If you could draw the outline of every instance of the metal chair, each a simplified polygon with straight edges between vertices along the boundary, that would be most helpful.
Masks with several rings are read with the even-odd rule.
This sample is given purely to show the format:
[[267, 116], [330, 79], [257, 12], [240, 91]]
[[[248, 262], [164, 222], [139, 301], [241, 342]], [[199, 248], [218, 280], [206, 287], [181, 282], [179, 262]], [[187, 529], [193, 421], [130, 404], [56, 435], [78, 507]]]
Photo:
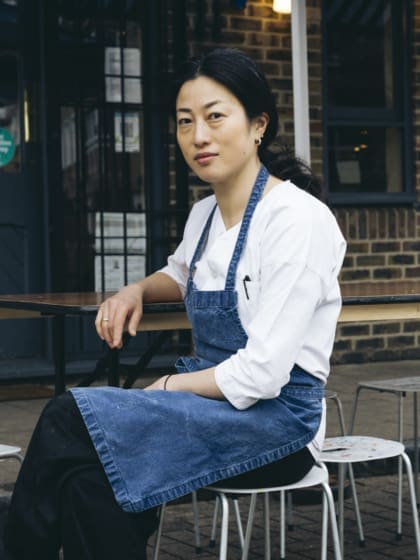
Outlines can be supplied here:
[[[280, 492], [280, 559], [285, 558], [285, 546], [286, 538], [285, 523], [286, 517], [289, 530], [293, 530], [293, 516], [291, 494], [285, 490]], [[201, 541], [199, 523], [199, 515], [197, 497], [196, 493], [192, 492], [192, 497], [195, 543], [195, 548], [198, 554], [201, 550]], [[336, 392], [330, 390], [326, 390], [324, 395], [327, 401], [330, 400], [335, 404], [337, 411], [341, 433], [343, 436], [345, 433], [345, 425], [343, 411], [341, 402]], [[154, 553], [153, 560], [158, 560], [166, 505], [162, 504], [160, 511], [160, 520], [154, 546]], [[358, 504], [353, 473], [350, 465], [349, 476], [352, 490], [357, 522], [359, 529], [360, 541], [363, 542], [363, 532], [361, 524]], [[232, 497], [239, 537], [241, 546], [243, 547], [245, 538], [243, 533], [242, 524], [238, 501], [238, 495]], [[217, 522], [219, 514], [219, 501], [217, 500], [215, 504], [212, 527], [209, 546], [213, 547], [216, 543]], [[287, 516], [285, 499], [286, 493], [288, 497], [287, 510]]]
[[[420, 560], [420, 534], [417, 507], [411, 463], [409, 458], [402, 443], [395, 441], [365, 436], [345, 436], [343, 437], [327, 438], [324, 443], [324, 447], [321, 456], [321, 460], [326, 463], [337, 463], [339, 470], [339, 483], [338, 506], [339, 529], [341, 545], [344, 548], [344, 480], [346, 467], [355, 463], [372, 461], [394, 457], [398, 457], [405, 463], [412, 509], [413, 520], [416, 543], [417, 556]], [[398, 532], [401, 533], [401, 515], [398, 511]]]
[[[360, 393], [363, 390], [377, 391], [383, 393], [387, 393], [395, 395], [398, 400], [397, 439], [403, 444], [404, 400], [408, 394], [413, 394], [413, 431], [414, 453], [414, 482], [417, 501], [419, 500], [418, 484], [419, 464], [418, 420], [417, 393], [420, 392], [420, 375], [415, 377], [395, 378], [380, 380], [369, 380], [358, 383], [354, 400], [349, 433], [352, 434], [354, 428]], [[402, 513], [402, 460], [399, 458], [398, 469], [398, 516], [401, 517]], [[401, 533], [396, 534], [397, 539], [401, 539]]]
[[293, 484], [269, 488], [243, 489], [213, 486], [206, 488], [215, 492], [222, 508], [221, 537], [219, 559], [226, 560], [228, 556], [229, 506], [229, 498], [235, 496], [250, 495], [250, 506], [245, 534], [242, 539], [240, 534], [242, 549], [242, 560], [247, 560], [251, 538], [257, 495], [262, 494], [264, 498], [265, 538], [265, 560], [269, 560], [271, 556], [270, 552], [269, 495], [273, 493], [283, 493], [290, 490], [306, 488], [318, 485], [322, 486], [323, 496], [323, 502], [321, 550], [321, 560], [327, 560], [327, 517], [329, 516], [333, 539], [335, 558], [337, 560], [342, 559], [335, 513], [334, 501], [328, 481], [328, 472], [324, 464], [316, 464], [303, 479]]
[[[357, 494], [352, 464], [348, 466], [350, 487], [353, 501], [355, 514], [359, 535], [359, 542], [360, 546], [364, 546], [364, 535], [362, 526]], [[334, 403], [336, 407], [340, 430], [340, 435], [342, 436], [346, 435], [346, 430], [343, 411], [342, 404], [337, 392], [326, 389], [324, 395], [327, 405], [329, 401]], [[288, 494], [287, 511], [287, 525], [289, 530], [293, 530], [293, 512], [292, 497], [290, 493]], [[280, 498], [284, 504], [284, 494]], [[285, 557], [284, 554], [281, 559]], [[284, 527], [282, 529], [284, 532]]]

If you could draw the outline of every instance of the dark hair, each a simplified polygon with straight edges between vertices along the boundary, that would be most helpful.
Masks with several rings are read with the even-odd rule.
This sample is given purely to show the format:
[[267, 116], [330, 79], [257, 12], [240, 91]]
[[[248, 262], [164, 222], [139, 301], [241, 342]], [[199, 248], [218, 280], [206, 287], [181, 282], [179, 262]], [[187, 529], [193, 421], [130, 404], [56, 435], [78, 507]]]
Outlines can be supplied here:
[[201, 56], [189, 59], [181, 66], [173, 83], [173, 89], [171, 93], [173, 111], [175, 112], [176, 99], [183, 84], [200, 76], [205, 76], [218, 82], [232, 92], [242, 105], [250, 121], [265, 112], [270, 118], [261, 144], [258, 149], [258, 153], [262, 162], [274, 176], [284, 180], [290, 179], [294, 184], [318, 198], [322, 198], [322, 189], [319, 179], [315, 177], [310, 168], [297, 158], [291, 150], [285, 147], [277, 151], [272, 151], [267, 148], [275, 141], [278, 131], [278, 115], [274, 97], [264, 74], [252, 59], [239, 50], [227, 48], [217, 48]]

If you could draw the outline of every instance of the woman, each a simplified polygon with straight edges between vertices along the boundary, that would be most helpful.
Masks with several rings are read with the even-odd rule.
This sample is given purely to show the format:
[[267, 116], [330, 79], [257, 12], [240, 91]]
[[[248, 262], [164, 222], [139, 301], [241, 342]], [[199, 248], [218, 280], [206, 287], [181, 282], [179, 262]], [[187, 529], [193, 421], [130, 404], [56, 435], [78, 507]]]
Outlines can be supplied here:
[[76, 389], [52, 401], [41, 416], [17, 482], [10, 510], [6, 541], [10, 558], [55, 558], [61, 544], [66, 559], [146, 558], [145, 543], [157, 524], [154, 506], [227, 478], [229, 485], [256, 486], [291, 483], [309, 472], [323, 443], [325, 416], [322, 399], [341, 301], [337, 279], [346, 245], [331, 212], [316, 197], [319, 185], [310, 173], [292, 157], [270, 153], [268, 148], [277, 134], [277, 111], [265, 78], [253, 62], [239, 50], [218, 49], [201, 58], [188, 61], [181, 70], [174, 93], [178, 143], [188, 165], [200, 179], [211, 184], [214, 194], [197, 203], [191, 211], [181, 244], [162, 270], [135, 284], [129, 285], [101, 305], [96, 318], [97, 332], [112, 348], [121, 347], [123, 326], [128, 319], [128, 332], [134, 336], [142, 314], [142, 302], [184, 300], [193, 329], [194, 355], [177, 360], [177, 375], [164, 375], [143, 391], [108, 388]]

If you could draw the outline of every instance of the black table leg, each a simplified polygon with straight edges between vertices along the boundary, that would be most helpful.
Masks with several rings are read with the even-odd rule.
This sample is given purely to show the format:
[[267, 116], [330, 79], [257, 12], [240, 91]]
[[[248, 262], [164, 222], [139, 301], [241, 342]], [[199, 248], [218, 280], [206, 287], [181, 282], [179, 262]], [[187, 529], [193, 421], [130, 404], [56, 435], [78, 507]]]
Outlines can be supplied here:
[[130, 365], [125, 364], [120, 366], [124, 373], [127, 373], [127, 377], [123, 385], [123, 388], [131, 388], [137, 378], [143, 374], [145, 369], [153, 357], [160, 349], [162, 345], [167, 339], [171, 331], [160, 331], [159, 333], [146, 351], [142, 355], [136, 364]]
[[109, 365], [107, 370], [108, 378], [108, 386], [119, 387], [119, 349], [109, 349]]
[[52, 320], [53, 331], [52, 334], [53, 354], [53, 358], [55, 374], [55, 395], [59, 395], [65, 391], [65, 315], [55, 315]]

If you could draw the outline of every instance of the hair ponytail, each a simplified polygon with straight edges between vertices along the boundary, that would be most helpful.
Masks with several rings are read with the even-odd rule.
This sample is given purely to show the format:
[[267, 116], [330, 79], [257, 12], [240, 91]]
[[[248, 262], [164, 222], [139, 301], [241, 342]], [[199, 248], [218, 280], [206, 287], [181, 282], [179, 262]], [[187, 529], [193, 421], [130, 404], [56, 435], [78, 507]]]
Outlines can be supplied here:
[[304, 163], [300, 158], [296, 157], [292, 149], [285, 145], [275, 152], [264, 148], [259, 151], [259, 155], [262, 162], [267, 168], [270, 173], [276, 177], [283, 180], [289, 180], [298, 187], [325, 202], [325, 197], [320, 179], [313, 173], [309, 166]]

